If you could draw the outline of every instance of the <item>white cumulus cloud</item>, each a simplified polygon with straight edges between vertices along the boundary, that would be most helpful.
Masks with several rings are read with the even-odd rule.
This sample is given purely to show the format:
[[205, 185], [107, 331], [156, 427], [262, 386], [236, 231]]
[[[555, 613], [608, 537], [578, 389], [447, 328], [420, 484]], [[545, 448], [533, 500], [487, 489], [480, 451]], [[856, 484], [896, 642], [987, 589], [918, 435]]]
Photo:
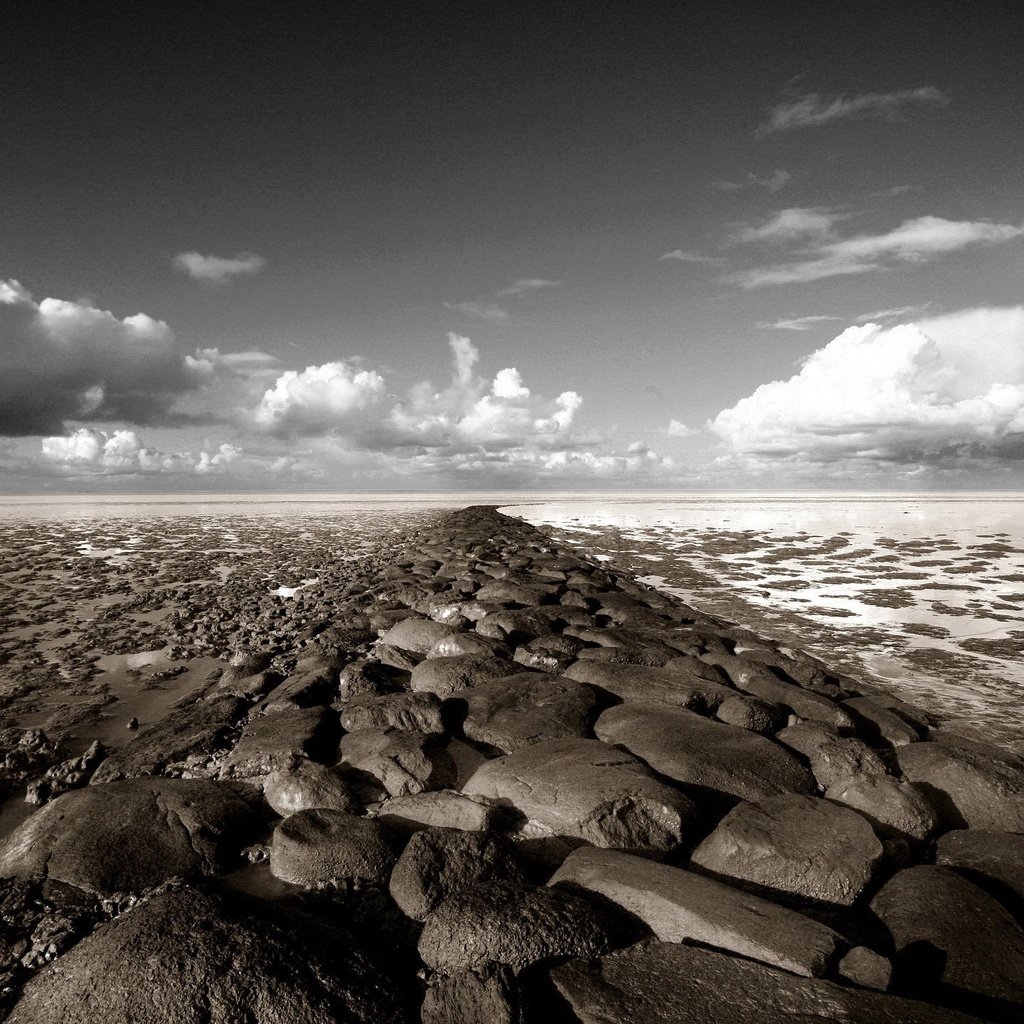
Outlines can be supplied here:
[[145, 445], [133, 430], [115, 430], [111, 432], [84, 427], [66, 435], [43, 437], [41, 444], [42, 455], [49, 462], [67, 474], [80, 475], [99, 475], [192, 473], [206, 475], [221, 472], [243, 453], [239, 447], [225, 443], [213, 451], [167, 453]]
[[851, 327], [807, 358], [791, 379], [767, 383], [710, 421], [709, 428], [734, 451], [769, 458], [789, 458], [818, 463], [847, 461], [937, 464], [966, 456], [993, 461], [1024, 458], [1024, 307], [973, 309], [888, 327], [873, 324]]
[[244, 252], [231, 257], [222, 257], [214, 255], [205, 255], [195, 251], [179, 253], [172, 260], [173, 267], [193, 279], [218, 284], [224, 284], [238, 277], [255, 275], [266, 267], [266, 258], [254, 253]]

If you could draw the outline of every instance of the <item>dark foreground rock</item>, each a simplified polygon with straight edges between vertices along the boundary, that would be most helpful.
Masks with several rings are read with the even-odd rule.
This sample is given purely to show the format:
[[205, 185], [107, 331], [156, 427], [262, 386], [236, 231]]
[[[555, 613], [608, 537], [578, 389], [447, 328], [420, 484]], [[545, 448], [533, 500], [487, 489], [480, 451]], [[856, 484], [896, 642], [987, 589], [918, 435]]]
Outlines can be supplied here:
[[738, 960], [714, 952], [680, 944], [650, 942], [593, 961], [580, 960], [558, 967], [551, 973], [555, 984], [582, 1024], [738, 1024], [745, 1021], [760, 1024], [924, 1024], [977, 1024], [977, 1019], [947, 1009], [879, 993], [847, 988], [823, 980], [801, 978], [754, 962]]
[[73, 791], [55, 799], [25, 821], [0, 847], [0, 876], [43, 877], [61, 881], [100, 895], [146, 892], [171, 878], [218, 873], [234, 865], [238, 852], [252, 831], [255, 819], [251, 805], [226, 785], [199, 779], [136, 778]]
[[163, 892], [99, 929], [30, 981], [8, 1020], [13, 1024], [168, 1024], [336, 1024], [338, 1020], [372, 1023], [407, 1020], [407, 997], [385, 966], [366, 953], [358, 938], [337, 925], [254, 900], [186, 888]]

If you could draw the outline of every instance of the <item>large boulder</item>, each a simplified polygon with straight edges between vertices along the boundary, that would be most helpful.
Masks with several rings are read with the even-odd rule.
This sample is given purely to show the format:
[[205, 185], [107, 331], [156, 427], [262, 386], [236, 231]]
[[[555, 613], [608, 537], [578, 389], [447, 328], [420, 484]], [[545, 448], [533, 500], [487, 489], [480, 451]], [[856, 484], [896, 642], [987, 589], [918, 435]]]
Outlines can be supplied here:
[[308, 918], [278, 904], [181, 888], [161, 893], [92, 933], [28, 982], [9, 1019], [14, 1024], [168, 1024], [334, 1024], [340, 1020], [358, 1024], [408, 1020], [402, 982], [387, 973], [385, 965], [369, 955], [356, 935], [336, 924]]
[[343, 728], [349, 732], [361, 729], [394, 729], [427, 733], [444, 733], [441, 710], [441, 701], [433, 692], [405, 693], [358, 697], [345, 701], [340, 710], [340, 721]]
[[659, 704], [690, 708], [703, 712], [713, 712], [728, 698], [735, 695], [734, 690], [722, 684], [720, 676], [713, 669], [694, 659], [688, 659], [701, 667], [706, 675], [641, 665], [608, 663], [594, 660], [579, 660], [564, 672], [568, 678], [587, 683], [619, 698], [626, 703]]
[[488, 964], [503, 964], [517, 972], [536, 963], [597, 955], [610, 949], [618, 923], [582, 896], [560, 888], [533, 888], [521, 882], [493, 881], [470, 886], [454, 893], [441, 903], [426, 919], [418, 946], [421, 958], [429, 968], [446, 973], [483, 967]]
[[775, 736], [776, 741], [806, 757], [816, 780], [823, 789], [853, 779], [885, 777], [889, 771], [878, 753], [858, 739], [841, 737], [831, 728], [816, 722], [804, 722], [781, 730]]
[[300, 707], [289, 705], [281, 710], [255, 716], [246, 725], [236, 745], [224, 760], [221, 767], [221, 777], [242, 779], [264, 777], [277, 770], [290, 768], [296, 758], [307, 757], [317, 760], [328, 756], [336, 740], [337, 724], [333, 712], [325, 707]]
[[430, 658], [416, 665], [412, 670], [410, 684], [412, 691], [433, 693], [442, 699], [451, 695], [491, 680], [512, 674], [516, 671], [516, 666], [506, 661], [489, 655], [473, 654], [463, 654], [451, 656]]
[[675, 942], [691, 941], [725, 950], [806, 976], [821, 976], [832, 966], [845, 944], [835, 931], [798, 913], [693, 872], [613, 850], [582, 847], [572, 852], [551, 879], [549, 885], [563, 884], [600, 894], [645, 923], [659, 940]]
[[759, 800], [787, 792], [805, 794], [816, 792], [815, 782], [810, 772], [786, 749], [770, 740], [750, 731], [705, 718], [685, 709], [625, 704], [606, 710], [595, 723], [596, 735], [608, 744], [621, 746], [643, 760], [657, 772], [679, 782], [742, 800]]
[[1016, 901], [1017, 907], [1024, 907], [1024, 834], [972, 829], [948, 832], [939, 839], [936, 848], [935, 860], [937, 864], [951, 867], [990, 888], [1008, 901]]
[[712, 873], [767, 892], [795, 897], [799, 901], [848, 907], [855, 903], [868, 887], [882, 861], [883, 848], [868, 822], [856, 811], [819, 799], [789, 793], [754, 803], [740, 803], [694, 851], [691, 862]]
[[683, 944], [649, 942], [594, 960], [579, 960], [555, 968], [551, 974], [555, 985], [582, 1024], [747, 1024], [944, 1024], [978, 1024], [978, 1019], [950, 1010], [862, 989], [844, 987], [819, 979], [802, 978], [758, 963]]
[[375, 816], [400, 830], [411, 831], [432, 827], [479, 831], [496, 828], [500, 820], [508, 815], [502, 808], [490, 801], [469, 796], [455, 790], [439, 790], [390, 798], [382, 802], [376, 812]]
[[1019, 1021], [1024, 1007], [1024, 931], [996, 900], [949, 868], [932, 865], [921, 865], [899, 872], [875, 895], [870, 907], [892, 936], [895, 952], [896, 984], [905, 992], [942, 1000], [990, 1019]]
[[506, 838], [492, 833], [469, 832], [440, 829], [430, 829], [419, 832], [409, 840], [391, 874], [389, 888], [392, 897], [403, 913], [415, 920], [422, 921], [447, 897], [475, 883], [495, 880], [520, 881], [521, 875], [514, 858], [512, 843]]
[[326, 809], [311, 809], [298, 812], [281, 821], [275, 829], [270, 849], [270, 866], [273, 876], [292, 884], [314, 887], [355, 880], [378, 885], [385, 885], [396, 859], [396, 853], [391, 837], [380, 822], [341, 811]]
[[840, 703], [853, 714], [860, 734], [874, 745], [896, 747], [916, 742], [921, 738], [918, 729], [881, 701], [869, 696], [847, 698]]
[[540, 741], [566, 737], [583, 737], [589, 733], [589, 719], [596, 700], [594, 692], [590, 687], [538, 672], [523, 672], [474, 687], [463, 696], [468, 710], [463, 725], [464, 734], [470, 739], [506, 753]]
[[346, 811], [355, 810], [356, 801], [349, 784], [331, 768], [304, 758], [299, 758], [289, 766], [273, 772], [263, 780], [263, 791], [265, 800], [276, 813], [284, 817], [302, 810], [314, 808], [328, 808]]
[[549, 834], [587, 842], [596, 846], [641, 851], [666, 851], [680, 844], [689, 833], [698, 815], [689, 798], [657, 780], [636, 757], [595, 740], [560, 739], [542, 742], [481, 765], [462, 788], [465, 793], [507, 803]]
[[227, 785], [203, 779], [134, 778], [71, 791], [50, 802], [25, 820], [0, 846], [0, 875], [24, 878], [43, 876], [104, 896], [119, 893], [143, 893], [172, 878], [218, 873], [227, 869], [256, 823], [253, 808]]
[[439, 640], [458, 631], [455, 627], [429, 619], [417, 617], [410, 617], [397, 622], [386, 631], [381, 638], [380, 644], [423, 655]]
[[103, 761], [90, 779], [93, 785], [129, 778], [161, 774], [170, 767], [190, 759], [208, 759], [226, 748], [230, 742], [236, 725], [249, 709], [248, 701], [228, 693], [177, 708], [161, 720], [135, 736], [126, 746]]
[[825, 798], [858, 810], [875, 828], [878, 835], [922, 843], [934, 835], [940, 824], [937, 812], [918, 784], [884, 775], [877, 776], [851, 777], [831, 785], [825, 792]]
[[895, 748], [898, 763], [904, 777], [920, 785], [939, 812], [944, 824], [951, 828], [991, 829], [995, 831], [1024, 832], [1024, 770], [1018, 757], [1009, 753], [1003, 754], [995, 750], [985, 751], [965, 746], [957, 747], [937, 742], [919, 742]]
[[363, 729], [345, 734], [340, 743], [341, 766], [365, 773], [377, 780], [390, 796], [403, 796], [433, 790], [451, 788], [457, 782], [457, 768], [451, 755], [439, 742], [438, 737], [405, 730]]

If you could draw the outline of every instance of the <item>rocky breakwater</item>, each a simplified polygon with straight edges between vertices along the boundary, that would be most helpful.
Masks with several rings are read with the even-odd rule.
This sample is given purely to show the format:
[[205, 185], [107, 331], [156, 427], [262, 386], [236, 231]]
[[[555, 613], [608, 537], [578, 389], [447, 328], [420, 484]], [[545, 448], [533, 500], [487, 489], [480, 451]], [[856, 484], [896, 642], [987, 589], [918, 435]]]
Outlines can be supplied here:
[[1024, 1016], [1024, 762], [949, 732], [916, 708], [554, 546], [544, 533], [486, 507], [449, 515], [394, 556], [393, 564], [349, 591], [330, 633], [336, 643], [290, 654], [290, 675], [267, 671], [268, 652], [225, 651], [226, 670], [202, 698], [170, 714], [95, 767], [90, 783], [52, 798], [0, 846], [3, 987], [11, 1022], [263, 1024], [348, 1021], [507, 1024], [552, 1020], [584, 1022], [899, 1022], [1014, 1021]]

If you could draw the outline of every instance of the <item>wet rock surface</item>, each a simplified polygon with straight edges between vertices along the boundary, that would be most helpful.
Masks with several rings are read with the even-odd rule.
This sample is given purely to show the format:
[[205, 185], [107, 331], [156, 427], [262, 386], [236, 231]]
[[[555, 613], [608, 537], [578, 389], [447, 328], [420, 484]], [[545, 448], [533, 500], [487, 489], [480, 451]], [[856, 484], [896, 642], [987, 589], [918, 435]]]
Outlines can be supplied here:
[[[43, 705], [43, 673], [0, 693], [0, 706], [33, 714], [45, 728], [4, 729], [3, 785], [35, 801], [0, 822], [0, 1009], [17, 1021], [325, 1022], [334, 1020], [548, 1022], [908, 1021], [1019, 1020], [1024, 1014], [1021, 848], [1024, 826], [1024, 763], [1011, 754], [933, 727], [927, 715], [796, 651], [710, 616], [553, 542], [547, 534], [482, 506], [451, 514], [423, 513], [348, 564], [320, 525], [308, 531], [319, 557], [313, 571], [271, 589], [260, 576], [190, 590], [155, 572], [172, 615], [138, 589], [122, 611], [141, 616], [111, 628], [127, 666], [132, 630], [169, 640], [168, 651], [132, 662], [131, 688], [116, 690], [69, 645], [62, 678], [81, 668], [72, 703]], [[151, 693], [137, 730], [88, 731], [129, 694]]]

